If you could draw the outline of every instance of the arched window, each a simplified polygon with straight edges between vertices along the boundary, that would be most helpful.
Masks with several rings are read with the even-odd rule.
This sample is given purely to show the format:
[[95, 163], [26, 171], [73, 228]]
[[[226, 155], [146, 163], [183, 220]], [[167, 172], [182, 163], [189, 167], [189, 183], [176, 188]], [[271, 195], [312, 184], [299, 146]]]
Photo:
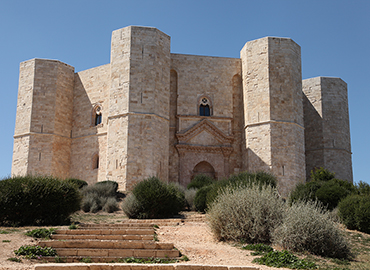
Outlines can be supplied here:
[[199, 111], [199, 115], [202, 116], [210, 116], [211, 114], [211, 108], [209, 99], [205, 97], [204, 97], [200, 99]]
[[93, 117], [94, 117], [93, 121], [94, 119], [94, 125], [96, 126], [102, 123], [102, 112], [101, 105], [100, 107], [99, 105], [94, 108]]

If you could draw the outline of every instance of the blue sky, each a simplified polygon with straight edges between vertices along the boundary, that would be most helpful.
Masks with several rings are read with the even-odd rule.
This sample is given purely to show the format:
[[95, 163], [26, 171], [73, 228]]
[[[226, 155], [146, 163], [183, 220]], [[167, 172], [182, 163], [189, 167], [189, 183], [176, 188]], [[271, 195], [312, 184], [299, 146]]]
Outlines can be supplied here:
[[292, 0], [250, 1], [246, 0], [204, 1], [158, 1], [68, 0], [58, 1], [0, 0], [0, 91], [2, 104], [1, 108], [0, 157], [0, 178], [10, 175], [13, 146], [13, 137], [15, 120], [19, 70], [19, 63], [32, 58], [41, 58], [56, 59], [73, 66], [79, 71], [109, 63], [110, 59], [110, 40], [112, 31], [130, 25], [138, 25], [155, 27], [171, 36], [171, 52], [176, 53], [231, 57], [239, 57], [239, 52], [247, 41], [267, 36], [289, 37], [301, 46], [303, 79], [319, 76], [341, 77], [348, 84], [354, 182], [363, 181], [370, 183], [370, 175], [367, 170], [370, 153], [370, 103], [369, 79], [370, 75], [370, 0], [345, 1], [337, 0]]

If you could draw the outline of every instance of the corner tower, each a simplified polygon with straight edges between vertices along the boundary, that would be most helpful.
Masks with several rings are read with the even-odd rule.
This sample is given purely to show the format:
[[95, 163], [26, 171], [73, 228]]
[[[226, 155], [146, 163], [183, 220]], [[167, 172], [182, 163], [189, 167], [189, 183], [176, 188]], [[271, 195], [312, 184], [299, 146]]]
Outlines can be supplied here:
[[301, 61], [300, 48], [292, 39], [267, 37], [246, 43], [241, 52], [243, 83], [244, 108], [245, 113], [244, 122], [246, 149], [244, 164], [248, 171], [269, 171], [278, 177], [278, 189], [284, 197], [299, 181], [303, 181], [305, 177], [305, 160], [302, 91]]
[[74, 68], [59, 61], [53, 60], [34, 59], [20, 63], [20, 74], [18, 96], [17, 112], [15, 130], [12, 169], [12, 175], [40, 174], [56, 176], [62, 178], [69, 177], [70, 169], [71, 139], [73, 100]]
[[314, 168], [323, 167], [335, 173], [337, 178], [353, 182], [351, 152], [350, 133], [348, 103], [347, 88], [347, 84], [339, 78], [318, 77], [314, 78], [303, 80], [303, 86], [304, 100], [303, 98], [304, 110], [305, 140], [306, 150], [306, 165], [307, 179], [310, 173]]
[[168, 176], [169, 129], [170, 79], [170, 37], [157, 29], [149, 27], [131, 26], [117, 30], [112, 33], [111, 56], [111, 87], [109, 97], [107, 172], [107, 179], [112, 179], [118, 182], [121, 188], [129, 190], [137, 182], [147, 177], [157, 176], [166, 181]]

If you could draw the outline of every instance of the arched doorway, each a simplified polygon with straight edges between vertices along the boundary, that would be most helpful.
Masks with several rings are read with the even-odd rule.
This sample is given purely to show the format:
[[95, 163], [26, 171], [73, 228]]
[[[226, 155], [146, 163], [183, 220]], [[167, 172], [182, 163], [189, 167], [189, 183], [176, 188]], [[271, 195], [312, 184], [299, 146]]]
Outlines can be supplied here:
[[215, 179], [216, 179], [216, 174], [214, 169], [212, 165], [206, 161], [201, 161], [203, 162], [200, 162], [194, 167], [191, 179], [196, 175], [201, 174], [209, 176]]

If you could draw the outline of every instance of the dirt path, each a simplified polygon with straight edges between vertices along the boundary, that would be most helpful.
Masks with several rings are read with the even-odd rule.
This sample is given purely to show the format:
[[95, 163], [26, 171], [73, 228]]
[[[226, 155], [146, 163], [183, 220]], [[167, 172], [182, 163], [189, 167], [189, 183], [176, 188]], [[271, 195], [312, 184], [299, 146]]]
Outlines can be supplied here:
[[[185, 222], [178, 225], [168, 226], [161, 226], [157, 231], [159, 242], [169, 242], [174, 243], [175, 247], [179, 249], [183, 255], [186, 255], [191, 261], [181, 263], [192, 264], [227, 265], [257, 266], [261, 269], [278, 269], [283, 270], [287, 268], [274, 268], [253, 264], [252, 261], [255, 257], [250, 255], [250, 252], [233, 246], [229, 244], [215, 241], [208, 227], [205, 222]], [[32, 228], [18, 228], [17, 230], [6, 234], [0, 234], [0, 270], [33, 270], [37, 261], [30, 261], [23, 258], [21, 263], [13, 262], [6, 259], [16, 256], [13, 251], [24, 245], [33, 245], [37, 242], [31, 238], [23, 234]], [[11, 231], [11, 228], [0, 228], [0, 231]]]

